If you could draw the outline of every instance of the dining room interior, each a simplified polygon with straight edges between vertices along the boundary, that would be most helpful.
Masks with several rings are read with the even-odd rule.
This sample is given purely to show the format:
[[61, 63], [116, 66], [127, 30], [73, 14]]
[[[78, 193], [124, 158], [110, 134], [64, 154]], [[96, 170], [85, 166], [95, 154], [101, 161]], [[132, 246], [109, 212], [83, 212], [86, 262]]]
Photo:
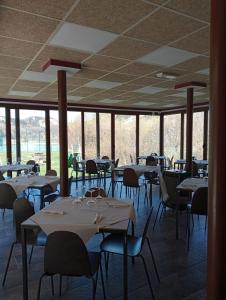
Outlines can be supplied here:
[[1, 0], [0, 6], [0, 299], [85, 299], [131, 300], [136, 299], [171, 300], [226, 300], [225, 270], [226, 260], [224, 253], [226, 249], [225, 236], [226, 227], [225, 174], [226, 86], [222, 79], [226, 72], [226, 4], [224, 0], [68, 0], [27, 1]]

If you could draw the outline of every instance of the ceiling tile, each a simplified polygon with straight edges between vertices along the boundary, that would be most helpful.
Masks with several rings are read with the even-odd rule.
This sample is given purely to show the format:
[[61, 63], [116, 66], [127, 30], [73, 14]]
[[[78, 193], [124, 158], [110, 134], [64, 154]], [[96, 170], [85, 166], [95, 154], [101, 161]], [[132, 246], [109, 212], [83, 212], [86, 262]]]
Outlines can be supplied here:
[[13, 91], [20, 91], [29, 92], [36, 93], [40, 91], [40, 88], [36, 87], [28, 86], [27, 87], [23, 85], [17, 84], [13, 87]]
[[196, 56], [198, 56], [198, 54], [179, 49], [178, 49], [171, 47], [165, 46], [160, 48], [159, 48], [148, 54], [138, 59], [139, 62], [149, 64], [165, 66], [169, 67], [188, 60]]
[[122, 74], [115, 72], [113, 73], [111, 73], [101, 78], [101, 80], [111, 81], [118, 82], [122, 82], [120, 83], [127, 82], [134, 79], [135, 78], [137, 77], [130, 75], [126, 74]]
[[18, 69], [22, 70], [26, 68], [26, 67], [30, 61], [29, 59], [20, 58], [8, 56], [0, 55], [0, 64], [1, 68], [11, 68]]
[[114, 41], [100, 52], [100, 54], [110, 56], [128, 59], [134, 60], [156, 49], [156, 45], [151, 44], [146, 42], [140, 41], [125, 37], [120, 37]]
[[210, 38], [209, 27], [202, 29], [201, 30], [186, 37], [178, 41], [171, 44], [170, 45], [170, 46], [197, 53], [203, 53], [207, 51], [209, 47], [210, 40], [208, 39]]
[[13, 90], [15, 91], [9, 91], [8, 95], [17, 96], [28, 97], [32, 97], [36, 95], [37, 94], [33, 92], [19, 91]]
[[46, 82], [52, 82], [56, 80], [56, 75], [47, 74], [42, 72], [41, 72], [26, 71], [21, 74], [20, 79], [32, 81], [36, 81], [41, 82], [39, 81]]
[[207, 69], [203, 69], [196, 72], [199, 74], [207, 75], [208, 76], [210, 71], [209, 68], [205, 68]]
[[146, 77], [141, 77], [130, 82], [130, 84], [140, 85], [138, 86], [142, 87], [156, 84], [159, 84], [162, 80], [155, 78], [144, 76]]
[[20, 77], [20, 75], [22, 71], [18, 69], [8, 68], [0, 68], [0, 78], [4, 77], [17, 78], [19, 75]]
[[1, 87], [3, 85], [11, 86], [13, 83], [14, 85], [14, 83], [16, 79], [14, 78], [6, 77], [2, 77], [4, 78], [0, 78], [0, 83]]
[[122, 102], [123, 100], [109, 99], [104, 99], [97, 101], [99, 102], [109, 104], [114, 104]]
[[209, 67], [209, 59], [205, 57], [201, 56], [200, 56], [193, 58], [187, 61], [176, 65], [177, 68], [180, 68], [185, 70], [194, 72], [199, 70], [204, 69]]
[[67, 85], [68, 85], [81, 86], [89, 82], [90, 80], [91, 79], [86, 79], [78, 77], [70, 76], [72, 77], [67, 77]]
[[126, 33], [127, 36], [133, 37], [147, 41], [162, 44], [166, 44], [182, 37], [202, 27], [203, 23], [192, 19], [164, 9], [160, 9], [152, 15], [147, 18], [141, 22], [136, 26]]
[[82, 98], [83, 97], [75, 96], [67, 95], [67, 100], [78, 101], [80, 101]]
[[210, 0], [170, 0], [166, 5], [166, 7], [168, 7], [178, 11], [197, 18], [205, 21], [209, 21], [210, 15]]
[[0, 54], [12, 56], [27, 58], [33, 58], [37, 52], [38, 52], [42, 45], [43, 44], [40, 44], [29, 42], [22, 41], [10, 38], [1, 37], [0, 35]]
[[90, 58], [87, 59], [84, 64], [89, 68], [95, 68], [100, 70], [113, 71], [128, 63], [129, 62], [128, 60], [113, 58], [104, 56], [96, 55], [95, 55]]
[[49, 17], [62, 19], [70, 7], [74, 4], [74, 0], [66, 0], [62, 1], [56, 0], [47, 0], [49, 1], [43, 0], [34, 1], [26, 0], [19, 1], [11, 0], [1, 0], [1, 4], [10, 8], [14, 8], [20, 10], [37, 14]]
[[90, 54], [74, 50], [59, 47], [49, 46], [47, 45], [41, 52], [36, 59], [43, 62], [43, 64], [47, 62], [50, 58], [53, 59], [68, 61], [73, 62], [81, 63], [84, 59], [88, 57], [89, 55]]
[[79, 71], [81, 72], [79, 72], [72, 77], [70, 78], [79, 78], [92, 79], [96, 79], [105, 75], [109, 72], [95, 69], [85, 68], [84, 67]]
[[141, 88], [135, 91], [135, 92], [140, 93], [151, 94], [155, 94], [161, 92], [165, 90], [164, 88], [150, 86], [146, 86], [146, 87]]
[[121, 33], [129, 27], [134, 24], [138, 21], [143, 17], [151, 12], [156, 7], [139, 0], [107, 0], [83, 0], [79, 2], [79, 3], [69, 16], [67, 19], [67, 21], [108, 31], [112, 32]]
[[52, 38], [49, 42], [50, 45], [65, 47], [78, 50], [85, 51], [91, 53], [96, 53], [118, 37], [118, 35], [113, 33], [92, 28], [71, 23], [64, 23]]
[[167, 0], [145, 0], [151, 2], [151, 3], [155, 3], [156, 4], [161, 5], [167, 2], [165, 1]]
[[138, 76], [149, 74], [159, 69], [160, 68], [159, 66], [147, 64], [139, 63], [133, 62], [135, 63], [131, 63], [128, 65], [123, 67], [118, 70], [116, 72], [123, 73], [134, 75], [140, 75]]
[[109, 81], [99, 80], [93, 80], [95, 81], [91, 81], [88, 83], [84, 85], [87, 87], [102, 89], [110, 89], [118, 86], [122, 84], [121, 83]]
[[97, 93], [101, 91], [101, 89], [96, 88], [82, 87], [80, 88], [79, 88], [72, 92], [70, 92], [70, 95], [80, 96], [83, 97], [91, 95]]
[[1, 8], [0, 13], [0, 35], [6, 36], [33, 42], [38, 42], [42, 43], [46, 42], [50, 35], [56, 28], [58, 21], [47, 19], [43, 17], [39, 17], [35, 15], [30, 14], [12, 10], [11, 9]]
[[25, 87], [31, 87], [42, 88], [48, 85], [48, 83], [44, 82], [25, 80], [18, 80], [17, 83], [17, 85]]

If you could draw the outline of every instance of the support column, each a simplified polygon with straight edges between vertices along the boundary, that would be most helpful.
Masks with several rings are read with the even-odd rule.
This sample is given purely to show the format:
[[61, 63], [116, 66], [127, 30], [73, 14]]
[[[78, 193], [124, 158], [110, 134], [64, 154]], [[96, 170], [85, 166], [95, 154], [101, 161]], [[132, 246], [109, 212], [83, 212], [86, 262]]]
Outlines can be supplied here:
[[184, 155], [184, 113], [181, 113], [181, 127], [180, 142], [180, 159], [183, 159]]
[[97, 150], [96, 148], [97, 153], [97, 157], [101, 156], [100, 155], [100, 123], [99, 116], [99, 112], [97, 112], [96, 115], [96, 144]]
[[68, 146], [67, 125], [67, 102], [66, 81], [66, 71], [62, 70], [57, 71], [58, 81], [58, 98], [59, 120], [59, 133], [60, 155], [60, 180], [61, 192], [61, 196], [68, 196]]
[[111, 157], [114, 161], [115, 159], [115, 114], [113, 113], [111, 113]]
[[21, 152], [20, 135], [20, 114], [19, 109], [15, 109], [15, 125], [16, 141], [16, 158], [17, 162], [21, 162]]
[[160, 156], [163, 156], [164, 154], [164, 116], [162, 113], [160, 116], [160, 138], [159, 136], [160, 140]]
[[204, 127], [203, 142], [203, 159], [206, 160], [207, 160], [208, 146], [208, 110], [205, 110], [204, 113]]
[[85, 157], [85, 124], [84, 115], [84, 111], [82, 111], [81, 114], [81, 135], [82, 151], [82, 158], [84, 161]]
[[186, 169], [191, 175], [192, 171], [192, 140], [193, 122], [193, 88], [188, 88], [187, 91], [187, 117], [186, 136], [186, 163], [187, 161], [186, 168]]
[[11, 117], [10, 108], [6, 107], [5, 110], [6, 127], [6, 156], [7, 162], [13, 163], [12, 162], [12, 153], [11, 136]]
[[140, 124], [139, 119], [140, 121], [139, 116], [139, 114], [137, 114], [136, 117], [136, 161], [137, 165], [139, 162], [138, 158], [139, 154], [139, 147], [140, 149], [139, 144], [139, 136]]
[[50, 128], [50, 114], [49, 110], [46, 110], [45, 113], [45, 128], [46, 144], [46, 171], [51, 169], [51, 145]]
[[226, 72], [226, 46], [225, 42], [226, 38], [226, 20], [225, 16], [226, 6], [226, 1], [220, 0], [211, 0], [211, 36], [210, 43], [211, 47], [210, 52], [210, 80], [211, 84], [210, 97], [210, 144], [209, 155], [209, 191], [208, 214], [208, 269], [207, 300], [219, 300], [226, 299], [226, 237], [226, 219], [225, 215], [226, 211], [226, 195], [225, 191], [226, 175], [225, 169], [226, 161], [225, 151], [226, 147], [226, 141], [225, 137], [226, 127], [226, 86], [225, 82]]

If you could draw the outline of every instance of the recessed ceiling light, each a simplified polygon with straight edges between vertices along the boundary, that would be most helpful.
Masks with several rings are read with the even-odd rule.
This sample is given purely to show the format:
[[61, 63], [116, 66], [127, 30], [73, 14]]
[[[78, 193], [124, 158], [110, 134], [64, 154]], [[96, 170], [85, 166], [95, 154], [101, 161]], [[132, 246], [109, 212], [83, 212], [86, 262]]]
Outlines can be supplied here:
[[15, 91], [15, 90], [13, 91], [9, 91], [8, 95], [18, 96], [27, 97], [33, 97], [38, 94], [33, 92], [19, 91]]
[[47, 74], [42, 72], [26, 71], [20, 75], [19, 79], [34, 81], [47, 82], [52, 82], [56, 80], [56, 78], [57, 74], [53, 75], [54, 74]]
[[169, 67], [181, 63], [194, 57], [198, 56], [198, 54], [183, 50], [171, 47], [166, 46], [164, 47], [158, 48], [158, 49], [138, 59], [139, 62], [150, 64], [165, 66]]
[[70, 48], [84, 51], [92, 53], [96, 53], [118, 37], [118, 34], [108, 32], [92, 28], [71, 23], [65, 22], [51, 40], [50, 40], [49, 44], [52, 45]]
[[179, 75], [179, 74], [167, 72], [160, 72], [156, 74], [157, 79], [158, 78], [162, 78], [170, 80], [175, 80]]
[[77, 96], [73, 96], [67, 95], [67, 100], [69, 100], [78, 101], [82, 99], [84, 97]]
[[103, 100], [99, 100], [99, 102], [104, 103], [115, 104], [121, 102], [123, 102], [123, 100], [109, 99], [101, 99]]
[[142, 101], [141, 101], [139, 102], [133, 103], [132, 105], [146, 106], [156, 104], [152, 102]]
[[87, 87], [95, 88], [104, 89], [110, 89], [118, 86], [122, 84], [118, 82], [114, 82], [99, 80], [95, 80], [90, 82], [84, 85]]
[[205, 68], [207, 69], [203, 69], [201, 70], [196, 72], [196, 73], [205, 75], [209, 75], [209, 68]]
[[151, 94], [155, 94], [166, 90], [166, 88], [156, 87], [151, 86], [147, 86], [145, 87], [144, 87], [134, 91], [135, 92], [142, 93]]

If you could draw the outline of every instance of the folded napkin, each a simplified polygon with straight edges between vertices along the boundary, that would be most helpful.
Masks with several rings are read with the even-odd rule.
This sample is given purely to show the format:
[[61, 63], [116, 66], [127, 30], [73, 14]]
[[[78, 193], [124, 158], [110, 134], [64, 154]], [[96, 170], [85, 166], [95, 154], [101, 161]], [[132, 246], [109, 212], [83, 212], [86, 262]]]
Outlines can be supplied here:
[[42, 212], [49, 214], [54, 214], [63, 215], [66, 213], [64, 211], [60, 210], [51, 210], [47, 209], [49, 210], [42, 210]]
[[121, 208], [128, 207], [131, 205], [127, 203], [121, 203], [107, 202], [108, 204], [108, 206], [115, 208]]
[[97, 213], [94, 219], [94, 224], [98, 224], [103, 220], [103, 216], [98, 214]]
[[95, 198], [98, 199], [102, 199], [102, 197], [103, 196], [99, 195]]

